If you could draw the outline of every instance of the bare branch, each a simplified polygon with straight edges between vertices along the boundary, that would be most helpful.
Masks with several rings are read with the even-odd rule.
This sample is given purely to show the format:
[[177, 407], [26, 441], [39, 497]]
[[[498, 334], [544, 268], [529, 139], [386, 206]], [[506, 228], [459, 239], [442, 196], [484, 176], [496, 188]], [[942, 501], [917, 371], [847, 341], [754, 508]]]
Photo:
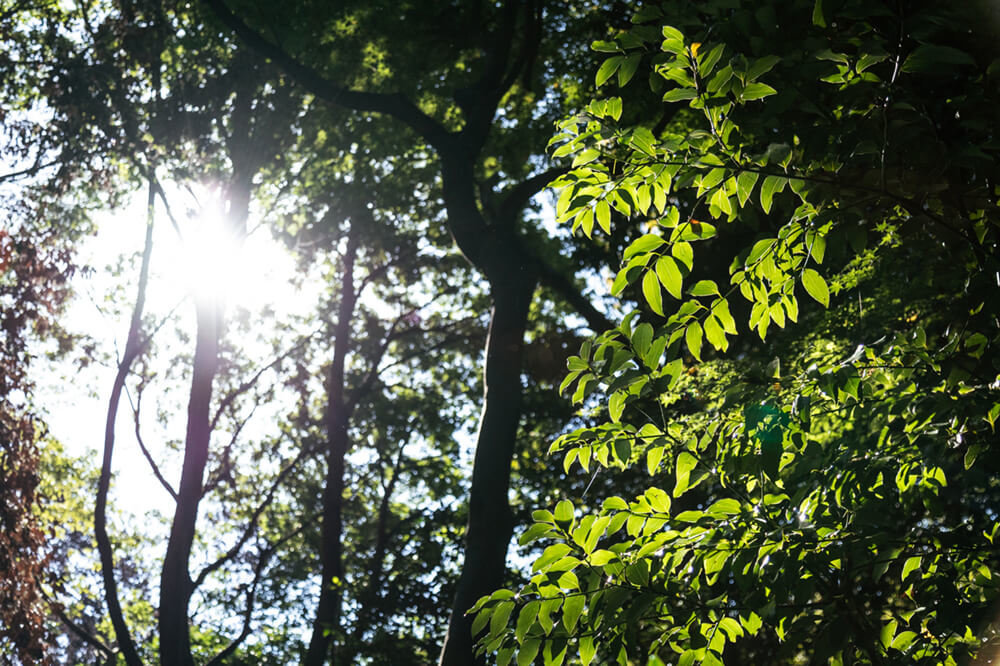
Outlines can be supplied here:
[[289, 533], [260, 553], [254, 572], [254, 577], [248, 588], [246, 604], [244, 611], [244, 623], [240, 634], [206, 664], [206, 666], [213, 666], [225, 663], [226, 658], [234, 652], [246, 639], [250, 634], [252, 618], [256, 597], [256, 591], [263, 576], [263, 571], [267, 563], [281, 546], [300, 534], [319, 518], [315, 514], [308, 519], [302, 522], [296, 529]]
[[86, 643], [96, 648], [110, 658], [116, 653], [99, 638], [68, 617], [62, 605], [53, 599], [47, 594], [42, 586], [38, 586], [42, 596], [55, 616], [73, 633]]
[[195, 579], [192, 586], [192, 590], [198, 588], [209, 575], [220, 568], [239, 554], [243, 547], [256, 530], [257, 524], [261, 515], [270, 505], [279, 486], [297, 465], [308, 455], [312, 453], [312, 449], [302, 449], [295, 458], [278, 473], [271, 485], [265, 497], [252, 514], [243, 532], [237, 542], [225, 553], [202, 570]]
[[[155, 477], [176, 502], [178, 498], [176, 492], [170, 484], [164, 477], [145, 444], [141, 434], [140, 426], [141, 394], [141, 389], [137, 394], [133, 406], [134, 430], [137, 442]], [[129, 398], [131, 402], [131, 396], [129, 393]]]
[[60, 160], [55, 160], [45, 163], [39, 163], [36, 159], [36, 162], [30, 166], [20, 170], [3, 174], [0, 174], [0, 183], [26, 176], [30, 176], [35, 174], [41, 170], [58, 164]]
[[278, 365], [309, 340], [313, 338], [318, 331], [314, 332], [301, 338], [292, 346], [287, 349], [266, 365], [260, 368], [254, 375], [227, 394], [221, 401], [211, 421], [211, 431], [215, 430], [221, 417], [226, 409], [239, 397], [254, 387], [264, 373]]

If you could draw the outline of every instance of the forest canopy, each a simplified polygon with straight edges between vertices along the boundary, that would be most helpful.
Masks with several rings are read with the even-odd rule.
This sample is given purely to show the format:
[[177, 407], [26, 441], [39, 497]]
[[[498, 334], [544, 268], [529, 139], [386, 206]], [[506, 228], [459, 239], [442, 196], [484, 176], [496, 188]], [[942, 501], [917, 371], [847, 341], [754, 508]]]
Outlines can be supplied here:
[[206, 664], [980, 664], [1000, 653], [997, 421], [1000, 416], [1000, 178], [996, 111], [1000, 89], [1000, 15], [993, 3], [731, 0], [584, 3], [529, 0], [477, 3], [165, 1], [11, 2], [1, 6], [0, 258], [0, 657], [13, 663]]

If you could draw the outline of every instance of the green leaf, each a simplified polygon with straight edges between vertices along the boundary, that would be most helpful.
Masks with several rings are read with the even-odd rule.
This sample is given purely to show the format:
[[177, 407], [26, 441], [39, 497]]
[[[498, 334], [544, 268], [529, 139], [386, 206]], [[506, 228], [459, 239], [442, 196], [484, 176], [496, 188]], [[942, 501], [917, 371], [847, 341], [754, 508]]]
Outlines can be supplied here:
[[717, 515], [738, 515], [741, 511], [741, 505], [738, 500], [730, 498], [724, 498], [716, 501], [706, 509], [706, 513]]
[[644, 127], [637, 127], [632, 133], [629, 139], [629, 145], [639, 151], [647, 155], [654, 157], [656, 156], [656, 151], [654, 147], [656, 141], [650, 130]]
[[623, 253], [623, 260], [628, 261], [632, 256], [648, 252], [661, 246], [666, 242], [663, 238], [655, 234], [646, 234], [641, 237], [630, 244]]
[[534, 623], [537, 617], [539, 608], [541, 604], [537, 599], [529, 602], [520, 610], [518, 617], [515, 632], [515, 637], [518, 643], [523, 643], [524, 638], [528, 631]]
[[679, 241], [672, 244], [671, 249], [671, 255], [686, 266], [690, 272], [693, 267], [693, 262], [694, 258], [693, 249], [690, 243], [682, 241]]
[[731, 335], [737, 335], [737, 330], [735, 320], [730, 311], [728, 301], [724, 298], [719, 298], [712, 304], [711, 309], [712, 314], [717, 317], [725, 332]]
[[654, 475], [656, 472], [662, 459], [664, 452], [664, 447], [660, 446], [656, 446], [650, 448], [647, 452], [646, 465], [647, 463], [647, 471], [650, 476]]
[[746, 77], [747, 82], [752, 82], [772, 69], [780, 60], [778, 56], [769, 55], [755, 60], [752, 66], [748, 69]]
[[595, 77], [595, 86], [600, 87], [615, 73], [625, 60], [625, 56], [614, 56], [605, 60], [600, 67]]
[[[728, 216], [733, 215], [733, 210], [732, 205], [724, 187], [719, 187], [713, 194], [710, 201], [710, 205], [715, 207]], [[716, 217], [716, 214], [713, 210], [712, 215]]]
[[528, 666], [532, 664], [539, 650], [541, 643], [540, 638], [529, 638], [523, 642], [520, 649], [517, 654], [517, 662], [518, 666]]
[[679, 497], [688, 489], [689, 485], [690, 473], [697, 465], [697, 458], [687, 451], [682, 451], [678, 456], [676, 462], [676, 478], [675, 487], [673, 493], [674, 498]]
[[776, 94], [777, 91], [772, 87], [766, 84], [755, 82], [746, 86], [740, 96], [743, 101], [752, 101], [764, 98]]
[[622, 415], [628, 394], [623, 391], [613, 393], [609, 400], [609, 415], [613, 423], [619, 423]]
[[729, 617], [723, 617], [719, 623], [719, 628], [725, 632], [730, 642], [733, 642], [744, 634], [743, 628], [736, 619]]
[[659, 282], [657, 275], [654, 271], [646, 271], [642, 281], [642, 291], [645, 298], [651, 309], [660, 316], [664, 315], [662, 300], [662, 295]]
[[596, 646], [593, 636], [588, 635], [586, 636], [582, 636], [579, 640], [579, 652], [581, 661], [584, 666], [588, 666], [593, 660], [596, 654]]
[[631, 79], [634, 75], [640, 63], [642, 57], [641, 53], [635, 53], [627, 56], [618, 71], [618, 83], [619, 87], [624, 87]]
[[585, 596], [581, 594], [575, 594], [566, 596], [562, 606], [562, 624], [566, 629], [568, 634], [571, 636], [584, 609], [585, 601]]
[[745, 206], [751, 195], [754, 187], [759, 178], [759, 173], [748, 171], [742, 171], [737, 178], [737, 193], [740, 206]]
[[906, 59], [901, 68], [903, 72], [912, 73], [918, 73], [932, 71], [948, 70], [952, 66], [969, 66], [977, 64], [975, 59], [967, 53], [953, 47], [930, 44], [924, 44], [916, 48]]
[[701, 361], [702, 333], [702, 326], [697, 322], [693, 322], [687, 326], [685, 333], [685, 341], [690, 352], [697, 360]]
[[906, 560], [903, 566], [901, 574], [901, 581], [905, 582], [910, 573], [920, 568], [922, 561], [922, 556], [912, 556]]
[[500, 602], [495, 606], [489, 621], [489, 636], [494, 637], [500, 634], [506, 627], [510, 616], [515, 606], [514, 601], [506, 600]]
[[607, 113], [616, 121], [620, 120], [622, 109], [622, 99], [619, 97], [612, 97], [607, 100]]
[[554, 517], [557, 524], [565, 529], [565, 526], [571, 524], [574, 518], [574, 511], [572, 502], [565, 499], [557, 503], [554, 514]]
[[644, 356], [648, 351], [651, 345], [653, 337], [653, 328], [649, 323], [643, 322], [637, 326], [631, 336], [631, 342], [639, 356]]
[[653, 370], [657, 368], [664, 350], [669, 342], [669, 337], [665, 335], [658, 337], [650, 346], [646, 353], [642, 357], [643, 364], [649, 369]]
[[825, 28], [827, 25], [824, 15], [822, 3], [822, 0], [815, 0], [812, 15], [812, 23], [817, 26]]
[[725, 48], [725, 44], [719, 44], [714, 47], [706, 54], [698, 57], [698, 69], [700, 76], [704, 78], [710, 76], [714, 68], [721, 58]]
[[714, 168], [702, 177], [698, 191], [699, 196], [704, 192], [718, 185], [725, 178], [726, 170], [722, 168]]
[[728, 346], [728, 342], [724, 331], [718, 320], [713, 314], [706, 318], [703, 326], [706, 338], [717, 350], [724, 351]]
[[761, 205], [765, 213], [769, 213], [772, 206], [773, 197], [776, 193], [780, 193], [784, 188], [787, 183], [787, 178], [776, 176], [767, 176], [764, 181], [761, 187], [760, 198]]
[[597, 202], [595, 206], [595, 217], [601, 229], [607, 234], [611, 234], [610, 217], [610, 207], [607, 200], [602, 199]]
[[659, 281], [671, 296], [678, 300], [682, 298], [682, 284], [683, 280], [681, 272], [676, 262], [672, 257], [662, 256], [657, 261], [655, 267], [655, 272]]
[[916, 639], [917, 636], [915, 632], [911, 631], [903, 631], [896, 635], [891, 643], [891, 647], [897, 650], [904, 651], [912, 645]]
[[662, 36], [666, 39], [672, 39], [679, 40], [683, 42], [684, 38], [683, 33], [676, 28], [665, 24], [662, 28]]
[[693, 296], [700, 297], [715, 295], [721, 295], [717, 285], [713, 280], [698, 280], [689, 290], [689, 294]]
[[621, 53], [621, 48], [616, 42], [598, 40], [591, 43], [591, 49], [598, 52], [613, 53]]
[[716, 227], [708, 223], [695, 220], [691, 220], [691, 222], [678, 228], [678, 240], [686, 241], [697, 240], [705, 240], [716, 236]]
[[[478, 610], [475, 618], [472, 625], [472, 632], [473, 636], [477, 636], [483, 630], [490, 619], [492, 613], [492, 609], [488, 610]], [[488, 597], [484, 597], [481, 601], [488, 599]], [[476, 611], [477, 609], [473, 607], [472, 611]]]
[[762, 620], [755, 612], [751, 611], [747, 617], [741, 617], [740, 620], [741, 624], [748, 634], [753, 635], [758, 632], [762, 625]]
[[802, 271], [801, 281], [808, 294], [825, 307], [829, 307], [829, 290], [825, 280], [819, 273], [812, 269], [806, 269]]
[[689, 100], [693, 99], [697, 97], [697, 91], [693, 88], [680, 87], [669, 90], [662, 96], [662, 101], [667, 103]]
[[671, 505], [671, 501], [669, 496], [663, 489], [656, 487], [648, 489], [644, 494], [651, 507], [655, 511], [660, 513], [669, 514]]

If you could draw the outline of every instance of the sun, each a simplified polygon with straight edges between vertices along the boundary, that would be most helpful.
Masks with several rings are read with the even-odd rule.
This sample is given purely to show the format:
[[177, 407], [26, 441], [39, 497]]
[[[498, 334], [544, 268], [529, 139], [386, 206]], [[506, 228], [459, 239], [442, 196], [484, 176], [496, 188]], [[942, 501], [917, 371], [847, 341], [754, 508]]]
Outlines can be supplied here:
[[233, 303], [239, 303], [254, 293], [247, 287], [247, 280], [253, 277], [245, 257], [246, 234], [243, 228], [229, 220], [218, 202], [212, 201], [178, 227], [176, 256], [168, 263], [168, 270], [176, 275], [186, 292], [200, 303], [223, 306]]
[[265, 225], [251, 219], [249, 224], [230, 219], [221, 200], [214, 196], [200, 197], [199, 206], [183, 219], [173, 219], [177, 226], [169, 225], [162, 243], [154, 252], [160, 259], [154, 261], [162, 277], [180, 290], [179, 297], [192, 297], [196, 303], [217, 306], [224, 309], [234, 307], [257, 311], [284, 303], [292, 296], [289, 282], [296, 269], [290, 253], [273, 238]]

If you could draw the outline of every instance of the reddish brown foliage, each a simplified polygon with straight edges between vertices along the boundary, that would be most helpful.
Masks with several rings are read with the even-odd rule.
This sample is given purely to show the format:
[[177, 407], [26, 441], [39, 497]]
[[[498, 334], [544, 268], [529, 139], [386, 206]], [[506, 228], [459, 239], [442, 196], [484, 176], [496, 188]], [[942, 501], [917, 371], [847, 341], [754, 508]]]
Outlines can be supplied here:
[[39, 424], [30, 412], [28, 403], [31, 387], [27, 372], [30, 356], [26, 344], [32, 332], [43, 333], [49, 326], [49, 318], [63, 300], [71, 268], [67, 251], [56, 249], [53, 236], [45, 234], [35, 238], [16, 238], [9, 232], [0, 230], [0, 652], [13, 651], [23, 664], [45, 663], [46, 641], [44, 623], [45, 613], [38, 585], [45, 562], [44, 533], [37, 523], [38, 443]]

